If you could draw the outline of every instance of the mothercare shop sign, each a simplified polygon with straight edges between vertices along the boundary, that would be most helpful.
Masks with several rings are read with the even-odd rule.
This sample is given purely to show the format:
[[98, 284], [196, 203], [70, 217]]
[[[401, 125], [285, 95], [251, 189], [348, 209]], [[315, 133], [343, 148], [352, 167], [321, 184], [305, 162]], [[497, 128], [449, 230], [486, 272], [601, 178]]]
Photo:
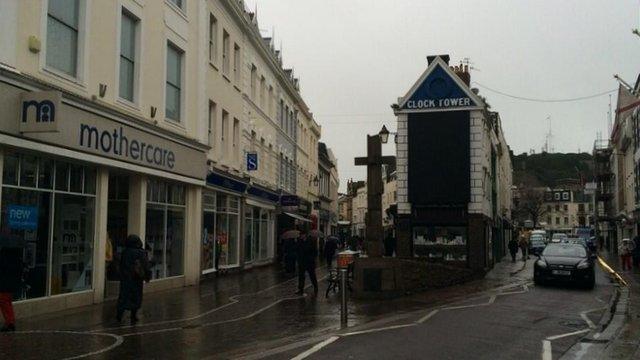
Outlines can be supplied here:
[[[206, 157], [205, 150], [194, 142], [187, 139], [183, 141], [177, 140], [170, 135], [154, 129], [152, 125], [134, 124], [127, 121], [121, 121], [70, 105], [60, 101], [47, 103], [47, 112], [55, 114], [55, 128], [52, 132], [52, 124], [42, 121], [41, 114], [30, 93], [16, 93], [16, 112], [20, 113], [15, 128], [22, 136], [43, 142], [114, 159], [137, 165], [148, 167], [203, 180], [206, 176]], [[0, 94], [14, 95], [12, 88], [3, 88]], [[22, 114], [24, 101], [30, 101], [28, 113]], [[18, 130], [27, 127], [29, 132]], [[38, 101], [47, 101], [39, 98]]]

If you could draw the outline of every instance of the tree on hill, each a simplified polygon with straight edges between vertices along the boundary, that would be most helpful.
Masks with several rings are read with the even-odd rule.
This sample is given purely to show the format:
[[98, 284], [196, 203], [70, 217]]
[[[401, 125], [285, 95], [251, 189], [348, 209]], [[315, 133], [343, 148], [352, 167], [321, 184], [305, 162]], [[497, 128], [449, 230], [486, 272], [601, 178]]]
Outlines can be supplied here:
[[520, 190], [520, 195], [518, 203], [515, 210], [517, 215], [521, 221], [528, 220], [532, 220], [536, 228], [539, 224], [540, 218], [546, 214], [546, 208], [544, 205], [544, 191], [540, 189], [535, 189], [530, 187], [526, 187]]

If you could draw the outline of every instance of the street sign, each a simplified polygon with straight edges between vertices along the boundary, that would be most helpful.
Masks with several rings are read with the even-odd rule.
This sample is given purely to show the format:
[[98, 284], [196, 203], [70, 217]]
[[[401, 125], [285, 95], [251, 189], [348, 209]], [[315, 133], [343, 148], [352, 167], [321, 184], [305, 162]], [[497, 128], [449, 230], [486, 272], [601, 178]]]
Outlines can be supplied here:
[[247, 171], [257, 171], [258, 169], [258, 154], [255, 152], [250, 152], [248, 153], [247, 154]]

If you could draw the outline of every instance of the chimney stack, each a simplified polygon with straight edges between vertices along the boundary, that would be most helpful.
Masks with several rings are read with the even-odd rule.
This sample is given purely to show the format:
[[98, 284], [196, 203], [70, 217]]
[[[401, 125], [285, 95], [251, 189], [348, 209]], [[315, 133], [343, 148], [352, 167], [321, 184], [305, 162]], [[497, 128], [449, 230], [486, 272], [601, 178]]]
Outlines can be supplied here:
[[470, 86], [470, 75], [468, 65], [463, 65], [461, 62], [459, 66], [455, 66], [455, 70], [454, 71], [459, 78], [468, 86]]

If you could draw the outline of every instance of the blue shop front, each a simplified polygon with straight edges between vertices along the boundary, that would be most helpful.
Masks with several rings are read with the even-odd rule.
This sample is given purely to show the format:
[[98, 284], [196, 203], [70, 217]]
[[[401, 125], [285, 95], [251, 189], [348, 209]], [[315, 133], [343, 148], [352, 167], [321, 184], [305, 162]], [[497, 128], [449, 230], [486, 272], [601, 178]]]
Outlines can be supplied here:
[[216, 171], [210, 171], [206, 180], [206, 186], [202, 196], [201, 270], [203, 275], [226, 270], [252, 267], [258, 265], [272, 263], [275, 256], [274, 240], [276, 235], [275, 223], [277, 206], [280, 199], [278, 194], [266, 188], [250, 183], [249, 178], [242, 178]]

